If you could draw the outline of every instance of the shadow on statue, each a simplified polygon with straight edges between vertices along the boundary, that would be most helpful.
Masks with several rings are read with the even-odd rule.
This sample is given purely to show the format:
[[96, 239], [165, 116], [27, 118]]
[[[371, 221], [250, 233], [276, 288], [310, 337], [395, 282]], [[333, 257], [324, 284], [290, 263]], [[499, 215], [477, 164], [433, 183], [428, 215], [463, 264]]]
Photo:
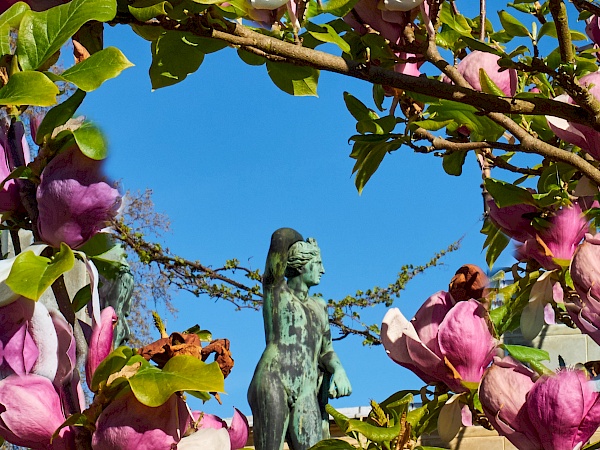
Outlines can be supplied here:
[[263, 313], [266, 343], [266, 347], [256, 368], [248, 393], [248, 400], [253, 413], [254, 425], [254, 441], [256, 450], [281, 450], [286, 439], [292, 450], [306, 450], [321, 440], [329, 437], [329, 422], [325, 407], [328, 399], [351, 395], [351, 386], [339, 359], [333, 349], [326, 302], [320, 297], [308, 295], [309, 288], [318, 284], [324, 271], [319, 247], [314, 239], [308, 238], [305, 242], [299, 233], [289, 228], [282, 228], [273, 233], [263, 278]]

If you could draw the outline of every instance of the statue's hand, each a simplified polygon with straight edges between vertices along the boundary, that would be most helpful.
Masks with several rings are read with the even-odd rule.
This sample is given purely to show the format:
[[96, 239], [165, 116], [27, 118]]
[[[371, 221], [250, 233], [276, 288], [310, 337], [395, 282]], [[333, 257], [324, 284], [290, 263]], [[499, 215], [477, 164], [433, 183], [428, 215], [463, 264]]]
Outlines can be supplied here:
[[332, 374], [330, 383], [329, 394], [329, 398], [337, 398], [350, 395], [352, 391], [351, 385], [344, 369], [340, 368]]

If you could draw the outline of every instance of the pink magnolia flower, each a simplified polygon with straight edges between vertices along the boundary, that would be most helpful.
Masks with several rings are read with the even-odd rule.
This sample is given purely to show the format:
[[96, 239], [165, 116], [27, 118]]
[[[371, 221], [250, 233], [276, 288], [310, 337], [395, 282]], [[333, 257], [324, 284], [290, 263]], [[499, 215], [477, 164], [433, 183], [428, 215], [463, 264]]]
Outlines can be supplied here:
[[396, 11], [391, 11], [378, 8], [378, 0], [359, 0], [350, 13], [343, 17], [343, 20], [351, 26], [358, 33], [362, 35], [367, 34], [370, 28], [380, 33], [384, 38], [397, 45], [402, 42], [404, 28], [408, 23], [407, 16], [404, 12]]
[[598, 16], [593, 15], [585, 22], [587, 22], [586, 26], [585, 31], [589, 38], [596, 44], [600, 44], [600, 22]]
[[532, 215], [539, 211], [535, 206], [527, 204], [518, 204], [499, 208], [496, 204], [494, 200], [489, 200], [487, 204], [489, 212], [489, 218], [503, 233], [519, 242], [524, 242], [536, 234], [535, 228], [531, 225]]
[[57, 375], [59, 352], [59, 345], [56, 330], [50, 314], [43, 304], [20, 296], [16, 301], [0, 308], [0, 378], [5, 378], [12, 374], [23, 375], [31, 373], [43, 376], [53, 381]]
[[230, 450], [236, 450], [245, 447], [248, 439], [249, 431], [248, 419], [236, 408], [234, 408], [234, 415], [231, 424], [228, 428], [226, 422], [217, 416], [210, 414], [205, 414], [198, 412], [193, 412], [194, 421], [200, 420], [198, 424], [199, 431], [206, 428], [219, 429], [226, 428], [229, 435], [230, 441]]
[[161, 450], [175, 448], [192, 421], [186, 405], [180, 396], [173, 394], [163, 405], [156, 407], [145, 406], [136, 399], [132, 392], [116, 397], [101, 413], [96, 424], [96, 430], [92, 437], [92, 449], [97, 450], [112, 450], [116, 449], [127, 450]]
[[491, 333], [487, 311], [476, 299], [456, 303], [448, 293], [440, 291], [429, 298], [421, 307], [411, 321], [407, 320], [397, 308], [390, 309], [383, 320], [381, 338], [387, 353], [396, 362], [412, 371], [427, 383], [442, 382], [457, 392], [467, 391], [462, 382], [479, 382], [484, 370], [491, 363], [497, 343]]
[[533, 426], [531, 430], [537, 432], [541, 446], [545, 450], [570, 450], [580, 448], [587, 443], [600, 425], [600, 394], [594, 391], [584, 371], [563, 369], [551, 376], [543, 376], [536, 382], [527, 395], [527, 412]]
[[525, 241], [517, 250], [517, 257], [521, 260], [532, 259], [537, 261], [540, 265], [550, 271], [560, 267], [555, 261], [555, 259], [567, 261], [571, 260], [576, 248], [583, 238], [588, 229], [588, 223], [583, 215], [580, 206], [576, 204], [569, 208], [566, 207], [558, 211], [551, 221], [550, 227], [541, 231], [535, 236]]
[[479, 388], [479, 396], [484, 412], [499, 434], [508, 438], [517, 448], [525, 450], [571, 450], [580, 449], [592, 436], [600, 424], [600, 394], [595, 392], [584, 371], [563, 369], [552, 375], [543, 375], [534, 382], [535, 376], [528, 368], [506, 356], [503, 360], [498, 360], [486, 371]]
[[[480, 69], [483, 69], [490, 79], [495, 83], [498, 88], [504, 92], [506, 96], [515, 96], [517, 85], [517, 72], [513, 69], [502, 70], [498, 64], [500, 57], [494, 54], [480, 51], [473, 51], [464, 58], [457, 64], [457, 69], [465, 79], [475, 90], [482, 91], [480, 80]], [[444, 76], [443, 81], [450, 82], [448, 78]]]
[[25, 376], [12, 375], [0, 381], [0, 435], [12, 444], [31, 448], [35, 450], [58, 450], [75, 449], [72, 430], [67, 427], [61, 429], [57, 437], [51, 441], [52, 435], [65, 420], [60, 399], [51, 381], [46, 377], [30, 374]]
[[[568, 122], [567, 120], [551, 116], [546, 116], [549, 125], [553, 132], [562, 140], [579, 147], [597, 160], [600, 160], [600, 133], [593, 129], [579, 124]], [[582, 86], [589, 86], [590, 93], [596, 98], [600, 98], [600, 72], [593, 72], [580, 78], [579, 81]], [[556, 97], [554, 100], [560, 101], [571, 104], [575, 104], [568, 94], [563, 94]]]
[[[25, 165], [30, 162], [30, 153], [28, 144], [25, 136], [24, 127], [22, 122], [14, 122], [10, 125], [5, 121], [0, 124], [0, 182], [6, 179], [11, 172], [17, 167]], [[17, 211], [23, 209], [19, 189], [19, 180], [8, 180], [4, 185], [0, 191], [0, 212]]]
[[578, 297], [568, 296], [565, 300], [565, 304], [570, 316], [581, 331], [591, 337], [596, 343], [600, 344], [600, 234], [592, 235], [586, 233], [584, 241], [576, 250], [570, 265], [570, 274]]
[[536, 374], [522, 364], [509, 357], [495, 358], [494, 363], [487, 369], [482, 378], [478, 392], [484, 413], [497, 432], [506, 438], [519, 449], [542, 450], [541, 445], [535, 433], [530, 433], [533, 429], [533, 425], [528, 415], [525, 404], [527, 395], [533, 386]]
[[86, 361], [86, 379], [88, 386], [91, 390], [93, 375], [98, 366], [108, 355], [112, 351], [114, 328], [117, 321], [117, 317], [113, 308], [110, 306], [102, 310], [100, 323], [95, 323], [92, 328], [92, 332], [89, 345], [88, 354]]
[[224, 428], [217, 429], [213, 428], [204, 428], [198, 430], [192, 434], [181, 439], [177, 446], [177, 450], [230, 450], [231, 447], [229, 435]]
[[115, 216], [120, 205], [121, 198], [117, 190], [107, 183], [101, 173], [102, 162], [87, 157], [76, 147], [72, 147], [58, 155], [47, 165], [41, 176], [41, 182], [37, 191], [37, 197], [39, 212], [38, 227], [43, 240], [53, 246], [58, 247], [62, 241], [73, 248], [78, 248], [103, 228], [111, 218]]

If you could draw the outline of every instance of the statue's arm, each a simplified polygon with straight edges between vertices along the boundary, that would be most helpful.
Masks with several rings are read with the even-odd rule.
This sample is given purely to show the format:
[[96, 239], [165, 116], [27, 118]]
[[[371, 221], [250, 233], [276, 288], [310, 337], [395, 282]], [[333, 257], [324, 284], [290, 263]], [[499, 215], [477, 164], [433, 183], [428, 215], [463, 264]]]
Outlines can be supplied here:
[[352, 391], [350, 382], [338, 356], [334, 351], [328, 319], [327, 311], [325, 303], [323, 301], [323, 312], [326, 325], [326, 330], [323, 337], [321, 353], [319, 362], [321, 366], [327, 373], [331, 374], [331, 378], [329, 390], [329, 398], [336, 398], [350, 395]]
[[296, 231], [290, 228], [282, 228], [275, 231], [272, 236], [263, 277], [263, 316], [265, 332], [265, 336], [267, 344], [271, 342], [276, 332], [277, 322], [279, 316], [281, 295], [286, 291], [285, 271], [287, 263], [287, 254], [290, 247], [293, 243], [303, 240], [301, 235]]

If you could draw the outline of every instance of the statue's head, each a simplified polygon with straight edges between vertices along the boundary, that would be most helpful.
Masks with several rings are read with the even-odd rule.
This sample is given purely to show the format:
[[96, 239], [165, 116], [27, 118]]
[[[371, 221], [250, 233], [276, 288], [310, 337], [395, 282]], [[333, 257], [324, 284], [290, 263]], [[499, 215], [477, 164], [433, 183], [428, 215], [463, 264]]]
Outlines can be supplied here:
[[288, 251], [288, 258], [285, 275], [288, 279], [302, 275], [307, 285], [312, 286], [319, 284], [321, 275], [325, 272], [323, 266], [321, 258], [321, 253], [316, 240], [313, 238], [309, 238], [305, 241], [299, 241], [293, 244]]

